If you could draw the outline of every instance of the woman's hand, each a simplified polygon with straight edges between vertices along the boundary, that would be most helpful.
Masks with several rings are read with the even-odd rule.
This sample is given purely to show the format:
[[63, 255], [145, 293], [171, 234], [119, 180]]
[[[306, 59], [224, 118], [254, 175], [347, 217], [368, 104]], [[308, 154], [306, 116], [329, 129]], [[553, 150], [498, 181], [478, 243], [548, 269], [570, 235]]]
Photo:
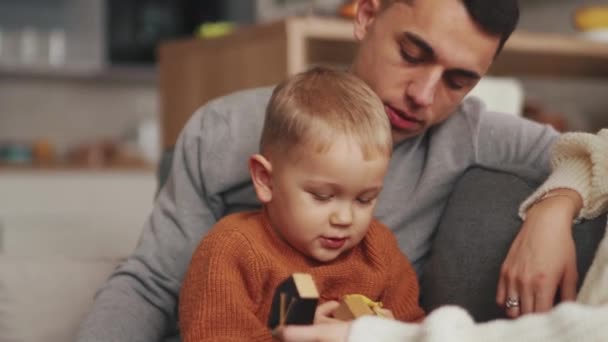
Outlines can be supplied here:
[[[496, 300], [499, 305], [505, 308], [506, 314], [510, 317], [514, 318], [527, 313], [547, 311], [553, 307], [555, 296], [559, 287], [561, 300], [574, 300], [576, 295], [577, 274], [575, 245], [572, 236], [572, 220], [580, 208], [571, 200], [563, 196], [555, 196], [544, 200], [536, 204], [528, 211], [526, 220], [511, 246], [507, 256], [502, 266], [499, 281]], [[563, 192], [573, 190], [558, 189]], [[574, 191], [575, 196], [579, 195]]]

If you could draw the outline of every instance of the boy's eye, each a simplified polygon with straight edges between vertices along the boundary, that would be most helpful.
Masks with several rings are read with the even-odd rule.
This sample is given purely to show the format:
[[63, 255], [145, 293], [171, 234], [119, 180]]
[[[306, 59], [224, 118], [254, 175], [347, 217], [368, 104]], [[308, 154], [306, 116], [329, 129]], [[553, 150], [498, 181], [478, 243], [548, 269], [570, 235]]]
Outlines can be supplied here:
[[328, 194], [311, 192], [310, 193], [313, 197], [316, 200], [324, 202], [329, 201], [333, 196], [330, 194]]

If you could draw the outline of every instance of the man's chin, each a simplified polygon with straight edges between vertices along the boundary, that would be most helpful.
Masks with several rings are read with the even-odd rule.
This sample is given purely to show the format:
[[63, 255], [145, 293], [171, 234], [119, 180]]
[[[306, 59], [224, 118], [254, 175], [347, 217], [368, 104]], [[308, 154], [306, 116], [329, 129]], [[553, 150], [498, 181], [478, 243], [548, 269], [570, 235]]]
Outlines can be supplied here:
[[393, 143], [395, 145], [399, 144], [399, 143], [414, 137], [420, 134], [422, 132], [418, 131], [407, 131], [392, 129], [392, 133]]

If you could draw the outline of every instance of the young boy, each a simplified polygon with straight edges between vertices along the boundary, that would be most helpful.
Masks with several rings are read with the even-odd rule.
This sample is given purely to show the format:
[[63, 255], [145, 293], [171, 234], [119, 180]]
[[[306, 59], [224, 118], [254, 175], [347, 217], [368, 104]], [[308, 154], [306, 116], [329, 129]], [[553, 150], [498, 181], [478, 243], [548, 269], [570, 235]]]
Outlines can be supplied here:
[[203, 240], [194, 254], [180, 294], [179, 305], [179, 325], [183, 341], [269, 341], [273, 338], [266, 324], [275, 287], [294, 272], [311, 273], [321, 296], [314, 322], [328, 321], [334, 307], [326, 303], [348, 294], [362, 294], [375, 301], [381, 301], [397, 320], [418, 321], [424, 314], [418, 303], [418, 286], [415, 273], [407, 258], [402, 254], [391, 231], [373, 218], [376, 201], [382, 188], [392, 150], [391, 129], [381, 101], [365, 83], [349, 73], [317, 68], [290, 78], [276, 88], [268, 105], [260, 145], [261, 154], [250, 156], [249, 169], [256, 193], [263, 206], [262, 211], [237, 213], [223, 218]]

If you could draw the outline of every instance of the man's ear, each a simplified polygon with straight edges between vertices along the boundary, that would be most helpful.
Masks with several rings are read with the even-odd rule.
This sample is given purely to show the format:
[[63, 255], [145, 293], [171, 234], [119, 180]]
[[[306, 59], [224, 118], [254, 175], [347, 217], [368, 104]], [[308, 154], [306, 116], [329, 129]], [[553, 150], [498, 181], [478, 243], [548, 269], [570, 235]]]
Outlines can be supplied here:
[[272, 165], [265, 157], [259, 154], [255, 154], [250, 157], [248, 164], [251, 177], [257, 197], [261, 202], [265, 204], [271, 201], [272, 197]]
[[354, 34], [355, 38], [359, 41], [363, 40], [372, 24], [381, 11], [381, 0], [358, 0], [356, 6], [357, 6], [355, 18], [354, 23]]

